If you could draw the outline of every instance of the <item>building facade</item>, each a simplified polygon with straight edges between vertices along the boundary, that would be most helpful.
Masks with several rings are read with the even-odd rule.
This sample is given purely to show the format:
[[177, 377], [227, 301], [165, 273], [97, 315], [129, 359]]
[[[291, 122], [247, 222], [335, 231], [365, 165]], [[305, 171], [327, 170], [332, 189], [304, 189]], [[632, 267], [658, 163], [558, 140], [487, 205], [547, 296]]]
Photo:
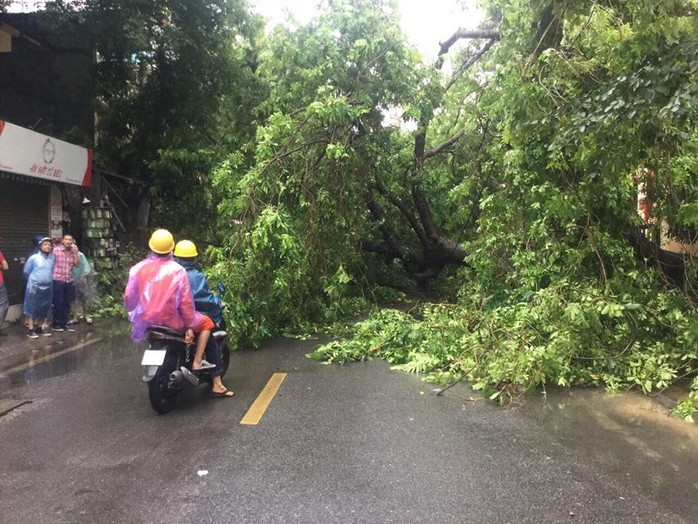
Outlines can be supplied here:
[[21, 316], [21, 302], [24, 288], [23, 263], [33, 248], [32, 239], [38, 235], [56, 238], [80, 228], [80, 203], [89, 190], [92, 177], [92, 151], [77, 144], [92, 144], [94, 118], [90, 97], [86, 96], [93, 59], [90, 48], [73, 35], [64, 35], [52, 28], [50, 18], [40, 14], [14, 14], [0, 13], [0, 247], [10, 267], [4, 274], [11, 305], [8, 321]]

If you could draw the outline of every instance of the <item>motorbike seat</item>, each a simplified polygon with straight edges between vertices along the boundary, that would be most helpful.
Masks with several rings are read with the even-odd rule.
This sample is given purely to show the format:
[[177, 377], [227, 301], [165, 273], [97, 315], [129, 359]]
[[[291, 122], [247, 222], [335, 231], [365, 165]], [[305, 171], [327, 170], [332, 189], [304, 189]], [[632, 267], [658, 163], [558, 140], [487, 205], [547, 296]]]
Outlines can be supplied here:
[[183, 341], [184, 337], [184, 332], [179, 331], [166, 326], [154, 325], [149, 327], [147, 335], [148, 339], [173, 339]]

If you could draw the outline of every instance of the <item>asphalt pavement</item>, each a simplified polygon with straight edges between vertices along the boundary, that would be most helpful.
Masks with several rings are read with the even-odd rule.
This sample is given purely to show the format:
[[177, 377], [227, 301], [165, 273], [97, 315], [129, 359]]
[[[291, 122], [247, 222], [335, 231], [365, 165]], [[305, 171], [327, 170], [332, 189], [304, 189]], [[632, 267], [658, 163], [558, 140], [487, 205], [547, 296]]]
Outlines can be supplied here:
[[[696, 427], [662, 425], [666, 414], [650, 415], [635, 403], [611, 406], [598, 394], [587, 400], [568, 390], [556, 397], [550, 391], [544, 406], [498, 408], [462, 383], [440, 396], [419, 376], [392, 370], [382, 360], [341, 366], [320, 364], [304, 357], [319, 340], [272, 340], [259, 349], [234, 351], [225, 384], [237, 394], [232, 400], [208, 400], [204, 388], [186, 393], [172, 412], [161, 416], [152, 412], [141, 376], [140, 359], [144, 345], [130, 342], [125, 321], [102, 321], [91, 327], [36, 340], [14, 339], [26, 349], [18, 351], [11, 367], [0, 374], [10, 382], [0, 400], [17, 403], [0, 417], [0, 513], [3, 523], [221, 522], [250, 523], [537, 523], [560, 522], [609, 523], [692, 523], [697, 509]], [[271, 377], [286, 374], [257, 425], [246, 425], [242, 422], [260, 397]]]

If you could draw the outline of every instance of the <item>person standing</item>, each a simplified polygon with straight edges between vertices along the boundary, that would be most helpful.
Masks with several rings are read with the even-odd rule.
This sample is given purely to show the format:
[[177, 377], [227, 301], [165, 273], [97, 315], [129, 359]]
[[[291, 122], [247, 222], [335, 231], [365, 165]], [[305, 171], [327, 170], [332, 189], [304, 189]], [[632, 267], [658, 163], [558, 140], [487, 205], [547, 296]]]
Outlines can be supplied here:
[[24, 275], [27, 282], [23, 310], [29, 331], [27, 335], [30, 338], [37, 338], [41, 335], [50, 336], [51, 332], [42, 330], [42, 323], [46, 318], [52, 302], [53, 287], [52, 283], [54, 263], [54, 258], [52, 254], [53, 244], [50, 238], [44, 236], [39, 243], [39, 252], [29, 257], [24, 266]]
[[1, 250], [0, 252], [0, 335], [5, 336], [8, 334], [2, 329], [9, 307], [8, 295], [4, 280], [3, 272], [9, 269], [9, 266]]
[[87, 304], [87, 278], [93, 271], [89, 262], [83, 252], [78, 249], [79, 266], [72, 268], [72, 275], [74, 290], [74, 299], [71, 305], [71, 318], [68, 323], [70, 325], [78, 323], [83, 316], [88, 324], [92, 324], [92, 320], [88, 313]]
[[73, 235], [65, 234], [62, 239], [60, 244], [53, 249], [53, 254], [55, 261], [53, 269], [53, 318], [52, 327], [53, 331], [75, 331], [68, 324], [70, 316], [70, 307], [75, 295], [75, 289], [72, 282], [72, 269], [79, 266], [78, 248], [74, 243]]
[[[26, 290], [27, 290], [27, 280], [26, 276], [24, 272], [24, 266], [31, 256], [41, 252], [40, 245], [43, 238], [45, 238], [45, 235], [35, 235], [32, 239], [32, 244], [33, 248], [27, 255], [23, 261], [23, 274], [24, 278], [23, 283], [22, 294], [21, 298], [23, 305], [24, 303]], [[24, 326], [29, 328], [29, 320], [25, 315], [24, 322]], [[41, 327], [46, 330], [47, 326], [45, 325]]]

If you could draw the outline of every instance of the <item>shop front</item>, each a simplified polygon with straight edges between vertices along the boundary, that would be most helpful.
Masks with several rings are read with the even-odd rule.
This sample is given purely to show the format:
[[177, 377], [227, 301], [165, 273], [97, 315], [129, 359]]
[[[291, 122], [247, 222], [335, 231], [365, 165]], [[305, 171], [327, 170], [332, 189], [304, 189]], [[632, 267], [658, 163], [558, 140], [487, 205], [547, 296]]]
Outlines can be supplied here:
[[21, 316], [21, 303], [24, 285], [23, 264], [33, 248], [32, 237], [39, 235], [58, 239], [67, 231], [66, 226], [69, 219], [65, 203], [65, 189], [67, 185], [89, 187], [92, 173], [92, 154], [91, 150], [0, 120], [0, 248], [9, 264], [9, 270], [3, 273], [11, 305], [7, 320], [13, 320]]

